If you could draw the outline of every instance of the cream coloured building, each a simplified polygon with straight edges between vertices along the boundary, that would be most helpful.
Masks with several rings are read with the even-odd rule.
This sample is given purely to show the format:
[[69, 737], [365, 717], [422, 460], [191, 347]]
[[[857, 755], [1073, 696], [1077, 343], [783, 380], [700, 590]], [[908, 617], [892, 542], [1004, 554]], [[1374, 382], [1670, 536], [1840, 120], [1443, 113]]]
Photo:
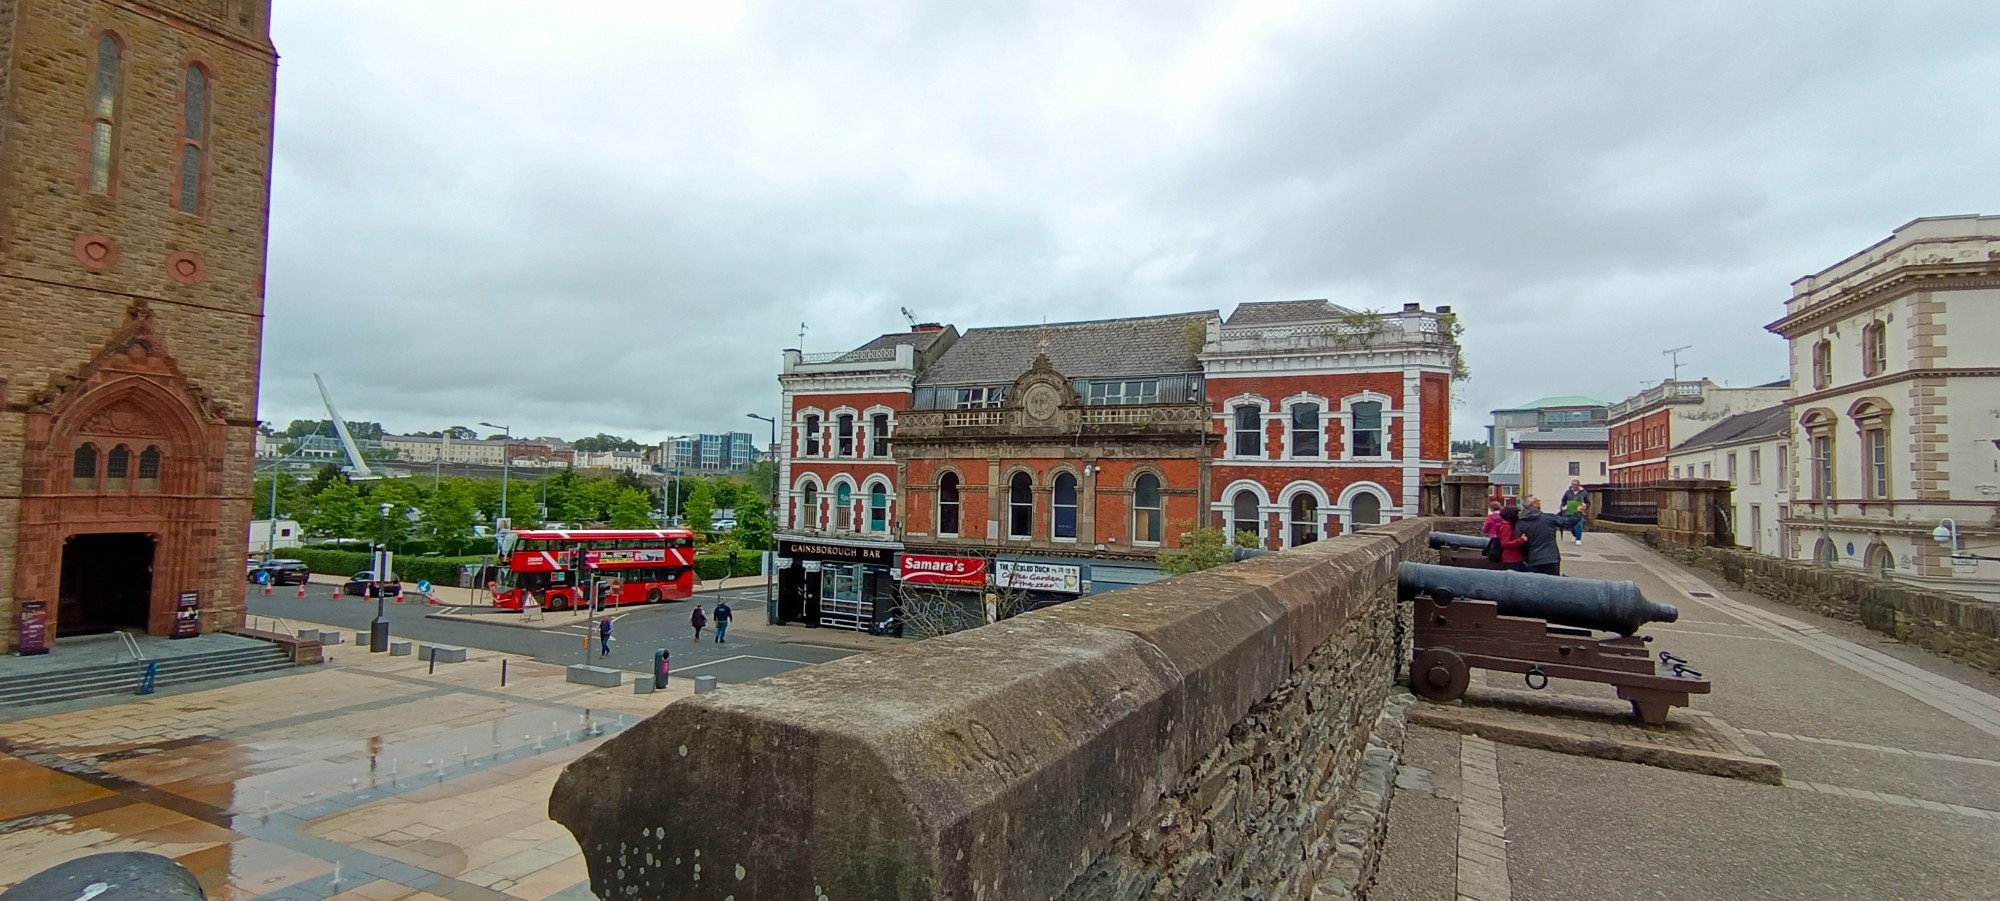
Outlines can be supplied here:
[[1953, 561], [1931, 535], [1943, 519], [1955, 520], [1966, 551], [2000, 557], [2000, 279], [2000, 217], [1954, 216], [1917, 219], [1897, 229], [1890, 237], [1795, 283], [1783, 317], [1767, 327], [1788, 339], [1793, 392], [1788, 404], [1788, 442], [1793, 460], [1786, 555], [1870, 571], [1939, 589], [2000, 599], [2000, 562]]
[[1520, 463], [1519, 498], [1524, 505], [1530, 497], [1541, 497], [1545, 509], [1552, 511], [1573, 480], [1587, 485], [1604, 483], [1608, 472], [1607, 429], [1599, 427], [1516, 433], [1510, 437]]
[[1787, 438], [1789, 434], [1789, 406], [1781, 402], [1763, 409], [1736, 414], [1706, 428], [1672, 449], [1666, 457], [1672, 478], [1718, 479], [1733, 483], [1731, 524], [1737, 546], [1759, 553], [1781, 556], [1786, 545], [1781, 521], [1789, 507]]

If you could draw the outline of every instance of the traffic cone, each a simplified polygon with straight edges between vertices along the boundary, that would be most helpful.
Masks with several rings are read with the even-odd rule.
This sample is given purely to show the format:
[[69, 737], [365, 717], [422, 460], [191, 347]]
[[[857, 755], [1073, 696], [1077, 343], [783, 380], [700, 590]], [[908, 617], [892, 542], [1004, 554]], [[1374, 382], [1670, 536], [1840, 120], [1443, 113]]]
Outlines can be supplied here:
[[269, 583], [265, 583], [262, 587], [264, 596], [272, 596], [272, 587]]
[[306, 583], [301, 583], [297, 592], [297, 598], [302, 599], [306, 598]]
[[331, 594], [330, 599], [335, 600], [340, 600], [343, 596], [341, 584], [335, 584], [331, 586]]

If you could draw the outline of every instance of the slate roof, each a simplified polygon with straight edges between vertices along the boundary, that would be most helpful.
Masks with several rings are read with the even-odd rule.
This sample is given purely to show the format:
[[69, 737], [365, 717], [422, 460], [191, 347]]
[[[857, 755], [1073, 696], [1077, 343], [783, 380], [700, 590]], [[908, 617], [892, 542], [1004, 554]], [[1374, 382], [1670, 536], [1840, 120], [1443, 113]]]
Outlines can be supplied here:
[[1509, 438], [1516, 446], [1595, 445], [1608, 444], [1608, 427], [1573, 428], [1544, 431], [1510, 433]]
[[1190, 323], [1205, 324], [1218, 318], [1216, 312], [1204, 312], [1038, 325], [969, 329], [916, 380], [918, 386], [969, 386], [1009, 384], [1030, 368], [1046, 336], [1048, 357], [1056, 370], [1071, 378], [1089, 378], [1200, 373], [1199, 346], [1190, 347], [1186, 329]]
[[1253, 302], [1239, 304], [1225, 321], [1225, 325], [1234, 326], [1287, 322], [1331, 320], [1354, 312], [1323, 299]]
[[1488, 474], [1490, 482], [1494, 484], [1519, 486], [1521, 479], [1521, 458], [1519, 454], [1509, 451], [1504, 459], [1494, 466]]
[[884, 334], [854, 349], [850, 353], [898, 347], [904, 345], [913, 345], [919, 353], [927, 348], [945, 334], [945, 328], [922, 332], [913, 332], [907, 331]]
[[1697, 433], [1674, 447], [1675, 452], [1771, 438], [1785, 434], [1790, 427], [1786, 407], [1782, 404], [1731, 416]]

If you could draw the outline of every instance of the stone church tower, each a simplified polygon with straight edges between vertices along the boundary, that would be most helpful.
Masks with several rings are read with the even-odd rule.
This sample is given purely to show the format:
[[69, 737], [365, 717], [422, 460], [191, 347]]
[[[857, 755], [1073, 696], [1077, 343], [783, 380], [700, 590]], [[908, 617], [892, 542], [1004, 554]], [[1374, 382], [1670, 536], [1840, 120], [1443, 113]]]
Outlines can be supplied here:
[[48, 640], [117, 629], [170, 634], [179, 596], [197, 592], [203, 633], [242, 623], [246, 532], [251, 509], [276, 54], [269, 40], [269, 0], [0, 0], [0, 402], [0, 651], [15, 649], [22, 602], [45, 601]]

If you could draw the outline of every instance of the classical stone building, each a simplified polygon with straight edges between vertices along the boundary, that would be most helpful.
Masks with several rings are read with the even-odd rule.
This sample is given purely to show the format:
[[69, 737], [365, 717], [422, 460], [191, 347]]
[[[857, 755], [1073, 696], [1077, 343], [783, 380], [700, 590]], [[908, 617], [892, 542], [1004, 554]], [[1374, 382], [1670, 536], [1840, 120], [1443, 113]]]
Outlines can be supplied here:
[[1666, 479], [1695, 478], [1674, 472], [1668, 460], [1669, 451], [1695, 434], [1733, 416], [1783, 403], [1790, 391], [1785, 379], [1753, 387], [1729, 388], [1707, 379], [1693, 380], [1666, 380], [1609, 407], [1609, 482], [1622, 485], [1641, 485]]
[[2000, 599], [2000, 563], [1953, 559], [1931, 536], [1942, 520], [1955, 520], [1966, 551], [2000, 557], [2000, 349], [2000, 217], [1956, 216], [1915, 219], [1884, 240], [1795, 283], [1783, 317], [1767, 327], [1789, 340], [1791, 353], [1790, 444], [1792, 501], [1784, 521], [1789, 538], [1786, 556], [1857, 568], [1943, 590]]
[[268, 38], [269, 0], [37, 0], [0, 4], [0, 396], [0, 648], [16, 647], [18, 612], [25, 601], [43, 602], [52, 639], [121, 628], [166, 635], [174, 627], [177, 598], [194, 594], [203, 632], [241, 622], [255, 434], [276, 55]]

